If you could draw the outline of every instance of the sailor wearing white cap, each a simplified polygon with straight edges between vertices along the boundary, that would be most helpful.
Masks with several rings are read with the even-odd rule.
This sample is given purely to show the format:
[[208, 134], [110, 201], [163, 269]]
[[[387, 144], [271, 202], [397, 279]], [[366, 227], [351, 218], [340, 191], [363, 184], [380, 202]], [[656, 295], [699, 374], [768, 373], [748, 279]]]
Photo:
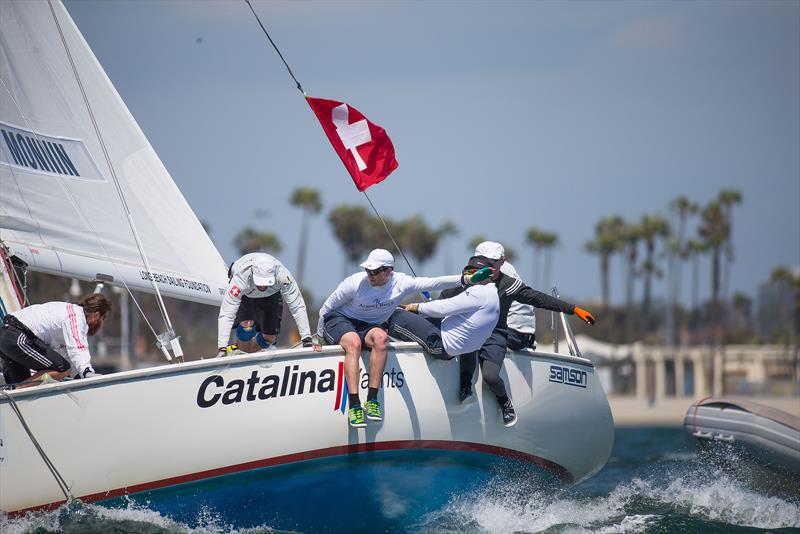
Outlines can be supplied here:
[[243, 256], [231, 265], [229, 272], [229, 283], [218, 315], [218, 339], [219, 355], [224, 355], [231, 333], [231, 329], [248, 320], [254, 321], [256, 328], [261, 335], [257, 338], [263, 349], [275, 343], [279, 331], [284, 301], [286, 302], [298, 328], [304, 346], [311, 346], [311, 335], [306, 306], [298, 285], [287, 268], [277, 258], [265, 253], [251, 253]]
[[[507, 322], [510, 308], [515, 301], [541, 308], [576, 315], [589, 324], [595, 324], [595, 318], [584, 309], [531, 288], [518, 279], [508, 275], [502, 269], [505, 259], [504, 248], [500, 243], [487, 241], [479, 244], [470, 263], [477, 267], [491, 267], [495, 269], [494, 283], [497, 287], [500, 304], [500, 312], [497, 324], [489, 337], [478, 352], [459, 356], [460, 374], [460, 398], [463, 402], [472, 396], [472, 379], [477, 364], [476, 355], [480, 361], [483, 381], [495, 395], [501, 408], [503, 422], [506, 427], [513, 426], [517, 420], [511, 399], [507, 395], [504, 383], [500, 375], [508, 344], [509, 335]], [[449, 290], [442, 292], [441, 298], [448, 298], [457, 294], [460, 290]]]
[[[511, 304], [508, 314], [507, 322], [508, 326], [508, 349], [517, 350], [536, 347], [535, 338], [536, 317], [534, 307], [530, 305], [515, 300]], [[476, 247], [474, 255], [497, 261], [505, 257], [503, 244], [490, 241], [484, 241]], [[507, 259], [500, 264], [500, 271], [508, 276], [524, 282], [512, 264]]]
[[[388, 336], [385, 324], [400, 303], [409, 295], [426, 290], [438, 290], [458, 286], [462, 280], [459, 275], [436, 277], [412, 277], [400, 272], [394, 272], [394, 258], [389, 251], [375, 248], [361, 265], [365, 270], [347, 277], [326, 300], [320, 310], [317, 335], [324, 338], [328, 344], [339, 344], [345, 349], [345, 360], [344, 364], [349, 396], [349, 422], [352, 427], [366, 427], [365, 415], [359, 397], [359, 358], [363, 347], [371, 349], [367, 400], [365, 404], [367, 419], [380, 421], [383, 417], [380, 403], [377, 396], [382, 381], [387, 355]], [[314, 346], [315, 350], [321, 350], [318, 337]]]

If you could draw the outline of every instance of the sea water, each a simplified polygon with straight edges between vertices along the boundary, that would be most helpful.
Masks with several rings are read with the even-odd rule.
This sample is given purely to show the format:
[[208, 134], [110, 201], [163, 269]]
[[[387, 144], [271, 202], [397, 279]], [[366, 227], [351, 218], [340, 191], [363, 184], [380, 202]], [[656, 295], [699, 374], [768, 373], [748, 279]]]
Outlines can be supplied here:
[[[564, 489], [545, 477], [522, 472], [507, 465], [486, 472], [448, 458], [414, 467], [404, 455], [390, 456], [380, 462], [351, 462], [349, 466], [331, 463], [308, 464], [304, 469], [245, 474], [243, 478], [216, 479], [175, 490], [159, 490], [136, 498], [118, 499], [100, 504], [71, 503], [53, 511], [34, 513], [12, 520], [0, 515], [0, 532], [9, 534], [62, 532], [75, 533], [239, 533], [300, 532], [525, 533], [529, 532], [572, 533], [800, 532], [800, 492], [794, 487], [771, 487], [768, 479], [752, 480], [733, 460], [728, 468], [709, 461], [682, 428], [625, 428], [616, 430], [614, 451], [608, 463], [596, 476], [578, 485]], [[269, 489], [281, 484], [283, 497], [271, 499]], [[446, 489], [458, 486], [460, 491]]]

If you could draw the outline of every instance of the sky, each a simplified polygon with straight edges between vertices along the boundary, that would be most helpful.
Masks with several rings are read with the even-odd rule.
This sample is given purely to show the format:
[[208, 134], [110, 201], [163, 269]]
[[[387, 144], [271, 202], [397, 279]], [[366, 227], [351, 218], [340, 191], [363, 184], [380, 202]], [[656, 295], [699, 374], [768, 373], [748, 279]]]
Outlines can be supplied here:
[[[560, 244], [553, 254], [553, 281], [563, 294], [584, 304], [600, 300], [599, 259], [583, 251], [599, 218], [616, 213], [633, 222], [650, 212], [670, 217], [669, 202], [680, 194], [704, 205], [726, 187], [741, 190], [744, 202], [733, 213], [734, 260], [730, 289], [753, 295], [777, 264], [800, 268], [800, 2], [457, 2], [453, 1], [339, 2], [253, 2], [254, 7], [308, 95], [347, 102], [390, 134], [400, 166], [387, 180], [367, 190], [379, 213], [398, 220], [419, 213], [432, 227], [453, 220], [460, 234], [442, 243], [434, 259], [414, 267], [417, 274], [435, 276], [460, 266], [470, 254], [466, 243], [479, 234], [511, 246], [517, 254], [514, 264], [523, 278], [533, 278], [533, 251], [525, 242], [526, 230], [533, 226], [558, 233]], [[277, 256], [291, 271], [297, 268], [301, 213], [287, 202], [297, 186], [320, 190], [325, 211], [313, 221], [304, 283], [317, 300], [325, 298], [343, 277], [344, 256], [327, 221], [328, 210], [340, 204], [370, 206], [352, 182], [299, 91], [243, 1], [119, 1], [69, 0], [64, 4], [199, 219], [210, 225], [210, 235], [227, 263], [237, 258], [233, 238], [245, 225], [276, 233], [285, 247]], [[611, 301], [622, 302], [620, 260], [612, 265]], [[710, 266], [707, 258], [701, 262], [701, 299], [709, 294]], [[656, 298], [665, 295], [664, 279], [653, 286]], [[689, 301], [689, 283], [684, 283], [683, 300]], [[408, 272], [399, 257], [397, 270]]]

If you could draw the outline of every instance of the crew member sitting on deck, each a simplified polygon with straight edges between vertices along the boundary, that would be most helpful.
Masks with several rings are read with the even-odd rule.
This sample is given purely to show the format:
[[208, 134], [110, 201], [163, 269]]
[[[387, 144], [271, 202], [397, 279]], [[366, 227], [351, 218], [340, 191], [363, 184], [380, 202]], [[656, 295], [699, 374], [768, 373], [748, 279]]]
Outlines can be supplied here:
[[87, 337], [96, 334], [112, 309], [111, 303], [101, 294], [93, 294], [83, 298], [78, 304], [62, 302], [52, 302], [30, 306], [6, 315], [0, 328], [0, 364], [6, 384], [14, 384], [19, 382], [34, 383], [62, 379], [66, 377], [85, 378], [96, 374], [92, 366]]
[[231, 265], [229, 272], [229, 284], [222, 302], [218, 318], [218, 356], [226, 355], [232, 328], [237, 328], [243, 321], [250, 320], [254, 322], [256, 330], [261, 333], [265, 348], [275, 343], [279, 332], [284, 300], [287, 302], [298, 329], [304, 347], [310, 347], [312, 343], [311, 334], [305, 302], [297, 284], [286, 267], [274, 257], [265, 253], [252, 253], [243, 256]]
[[346, 353], [344, 365], [349, 397], [349, 424], [354, 427], [366, 427], [366, 420], [359, 396], [359, 375], [362, 346], [371, 349], [366, 407], [366, 418], [381, 422], [383, 415], [377, 393], [381, 385], [387, 357], [387, 321], [397, 307], [408, 295], [426, 290], [439, 290], [459, 285], [462, 276], [456, 275], [429, 278], [409, 276], [403, 273], [393, 271], [394, 259], [391, 253], [383, 249], [374, 249], [362, 265], [365, 271], [347, 277], [326, 300], [320, 310], [315, 350], [321, 350], [319, 337], [324, 335], [326, 343], [341, 345]]
[[471, 286], [455, 297], [428, 302], [406, 304], [393, 313], [389, 321], [389, 334], [399, 340], [418, 342], [433, 358], [449, 360], [460, 354], [471, 353], [480, 349], [493, 330], [499, 317], [499, 300], [496, 286], [491, 282], [492, 269], [487, 267], [480, 270], [477, 266], [468, 264], [463, 270], [464, 277]]

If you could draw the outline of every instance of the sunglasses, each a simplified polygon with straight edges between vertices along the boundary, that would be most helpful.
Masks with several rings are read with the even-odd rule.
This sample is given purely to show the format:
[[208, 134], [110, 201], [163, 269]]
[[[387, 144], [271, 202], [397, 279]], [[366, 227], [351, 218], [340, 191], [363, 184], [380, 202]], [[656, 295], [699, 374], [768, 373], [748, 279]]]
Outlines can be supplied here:
[[375, 276], [387, 270], [389, 268], [385, 266], [383, 266], [377, 269], [366, 269], [365, 267], [365, 272], [370, 276]]

